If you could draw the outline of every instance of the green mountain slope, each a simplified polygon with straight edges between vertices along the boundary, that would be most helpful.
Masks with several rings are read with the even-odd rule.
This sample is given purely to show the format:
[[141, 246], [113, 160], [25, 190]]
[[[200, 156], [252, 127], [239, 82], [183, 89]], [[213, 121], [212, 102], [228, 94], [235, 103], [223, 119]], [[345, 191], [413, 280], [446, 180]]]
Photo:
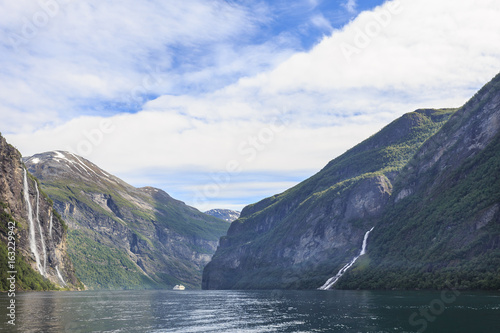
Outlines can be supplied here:
[[69, 253], [74, 263], [77, 274], [86, 286], [93, 289], [168, 288], [180, 283], [192, 288], [200, 288], [202, 269], [216, 249], [219, 237], [227, 232], [228, 223], [207, 215], [172, 198], [164, 191], [150, 187], [138, 189], [109, 174], [83, 158], [66, 152], [57, 151], [34, 155], [25, 161], [30, 171], [40, 179], [44, 190], [54, 202], [57, 210], [69, 224]]
[[447, 287], [481, 289], [500, 289], [500, 74], [482, 89], [450, 119], [440, 132], [423, 145], [395, 182], [395, 193], [371, 237], [369, 245], [369, 264], [347, 273], [337, 287], [350, 288], [442, 288]]
[[423, 143], [440, 129], [453, 113], [454, 109], [433, 110], [425, 109], [407, 114], [390, 124], [373, 136], [332, 161], [317, 174], [285, 192], [244, 208], [239, 219], [232, 223], [227, 235], [221, 238], [220, 245], [211, 262], [206, 266], [203, 276], [203, 289], [270, 288], [316, 288], [320, 286], [359, 251], [364, 233], [373, 226], [370, 220], [380, 215], [391, 196], [394, 179]]

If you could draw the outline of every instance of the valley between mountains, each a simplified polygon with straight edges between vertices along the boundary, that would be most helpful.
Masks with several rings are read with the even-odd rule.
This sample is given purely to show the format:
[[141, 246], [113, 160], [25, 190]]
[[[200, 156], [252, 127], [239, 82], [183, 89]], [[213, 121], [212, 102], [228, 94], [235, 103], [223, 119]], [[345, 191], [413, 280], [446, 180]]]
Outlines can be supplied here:
[[194, 289], [200, 285], [202, 269], [210, 259], [217, 246], [219, 237], [227, 231], [229, 223], [202, 213], [169, 196], [166, 192], [152, 187], [136, 188], [113, 176], [81, 157], [67, 152], [55, 152], [38, 154], [24, 160], [29, 171], [40, 180], [44, 191], [54, 202], [54, 206], [69, 226], [68, 247], [70, 255], [82, 281], [89, 287], [98, 289], [143, 288], [165, 288], [181, 283]]
[[[77, 289], [118, 289], [171, 288], [178, 283], [192, 289], [317, 289], [329, 281], [328, 288], [361, 289], [500, 289], [500, 74], [460, 108], [422, 109], [402, 115], [377, 133], [331, 161], [316, 174], [286, 191], [246, 206], [241, 213], [220, 209], [203, 213], [154, 187], [135, 188], [84, 158], [65, 151], [53, 151], [22, 158], [19, 152], [0, 137], [1, 266], [3, 275], [8, 271], [7, 250], [10, 226], [15, 225], [18, 276], [17, 287], [22, 290]], [[6, 277], [2, 276], [2, 289], [7, 290]]]

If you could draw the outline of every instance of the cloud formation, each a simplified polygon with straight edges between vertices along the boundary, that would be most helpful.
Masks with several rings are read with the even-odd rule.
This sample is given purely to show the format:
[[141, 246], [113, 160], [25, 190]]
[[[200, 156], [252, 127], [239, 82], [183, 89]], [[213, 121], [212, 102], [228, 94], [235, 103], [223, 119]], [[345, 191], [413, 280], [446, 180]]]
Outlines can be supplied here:
[[352, 14], [356, 13], [357, 9], [357, 1], [355, 0], [346, 0], [342, 5], [348, 12]]
[[[53, 149], [71, 150], [81, 154], [113, 173], [138, 185], [157, 185], [190, 204], [204, 204], [204, 208], [241, 206], [278, 192], [316, 172], [329, 161], [404, 113], [422, 107], [458, 107], [500, 70], [500, 46], [496, 42], [500, 28], [500, 3], [493, 1], [430, 1], [395, 0], [359, 15], [342, 28], [334, 28], [311, 49], [298, 51], [297, 37], [279, 33], [265, 42], [241, 44], [241, 40], [251, 38], [271, 20], [272, 7], [264, 4], [248, 8], [225, 2], [192, 1], [174, 5], [167, 2], [128, 2], [119, 6], [114, 2], [68, 3], [46, 28], [15, 53], [7, 52], [0, 78], [5, 83], [0, 91], [0, 114], [5, 115], [2, 131], [26, 155]], [[11, 3], [1, 6], [29, 18], [40, 9], [27, 0], [24, 6]], [[328, 18], [312, 12], [309, 21], [323, 29], [330, 29]], [[17, 21], [5, 14], [0, 29], [11, 31]], [[214, 179], [231, 179], [213, 195]], [[9, 51], [9, 41], [2, 37], [1, 48]], [[211, 186], [201, 203], [196, 196]], [[345, 8], [356, 10], [356, 2], [348, 1]], [[317, 8], [318, 2], [306, 1], [308, 8]], [[277, 179], [279, 174], [287, 174], [286, 179]], [[18, 63], [8, 57], [20, 57]], [[132, 105], [133, 113], [125, 108]]]

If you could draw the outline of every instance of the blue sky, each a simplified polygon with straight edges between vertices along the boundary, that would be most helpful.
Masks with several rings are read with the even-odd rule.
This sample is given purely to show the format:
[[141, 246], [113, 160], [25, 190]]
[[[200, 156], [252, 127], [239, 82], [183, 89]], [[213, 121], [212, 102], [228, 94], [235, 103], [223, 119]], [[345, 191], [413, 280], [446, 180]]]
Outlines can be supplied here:
[[492, 0], [434, 1], [429, 0], [357, 1], [353, 0], [251, 1], [174, 1], [20, 0], [0, 3], [0, 132], [26, 156], [50, 150], [68, 150], [81, 155], [135, 186], [155, 186], [200, 209], [223, 208], [241, 209], [245, 205], [282, 191], [317, 172], [329, 161], [404, 113], [423, 107], [456, 107], [461, 105], [500, 70], [499, 19], [500, 3]]

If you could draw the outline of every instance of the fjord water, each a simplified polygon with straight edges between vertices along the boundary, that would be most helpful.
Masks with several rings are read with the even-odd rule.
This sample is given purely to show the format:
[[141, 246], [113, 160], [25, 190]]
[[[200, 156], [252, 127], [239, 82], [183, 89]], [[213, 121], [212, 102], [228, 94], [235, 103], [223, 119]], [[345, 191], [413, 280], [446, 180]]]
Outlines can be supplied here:
[[6, 325], [6, 308], [8, 300], [6, 293], [0, 295], [1, 331], [36, 332], [215, 332], [398, 332], [500, 332], [500, 293], [470, 292], [438, 292], [416, 291], [407, 292], [355, 291], [332, 291], [173, 291], [53, 292], [17, 293], [16, 298], [16, 329]]

